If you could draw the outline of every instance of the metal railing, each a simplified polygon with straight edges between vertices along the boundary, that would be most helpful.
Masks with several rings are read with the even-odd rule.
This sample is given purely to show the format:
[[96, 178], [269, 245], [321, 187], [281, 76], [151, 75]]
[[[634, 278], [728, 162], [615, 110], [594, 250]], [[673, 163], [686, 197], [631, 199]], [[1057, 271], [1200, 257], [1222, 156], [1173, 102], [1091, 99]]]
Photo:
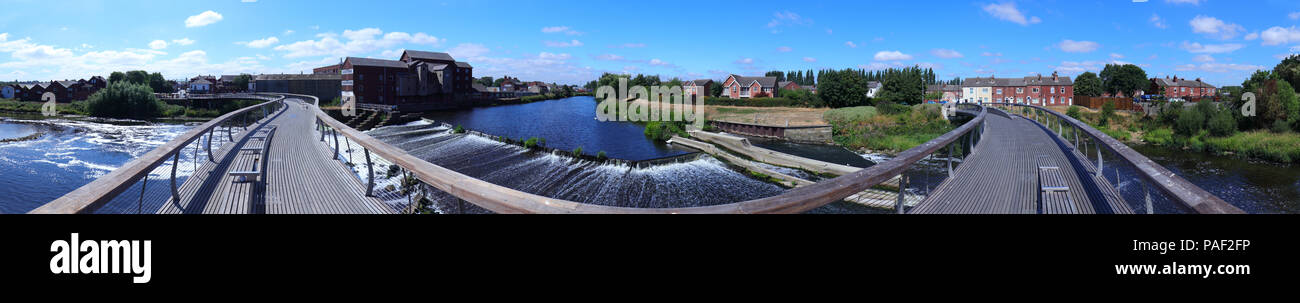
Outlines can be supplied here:
[[[402, 212], [414, 212], [422, 207], [422, 199], [427, 199], [439, 191], [459, 199], [455, 210], [444, 210], [444, 212], [461, 213], [468, 207], [464, 201], [496, 213], [611, 213], [634, 214], [721, 213], [800, 213], [842, 200], [900, 176], [897, 210], [904, 213], [905, 207], [902, 202], [908, 193], [907, 172], [915, 165], [940, 153], [946, 158], [947, 174], [951, 176], [956, 155], [967, 155], [978, 146], [984, 127], [984, 119], [988, 109], [978, 105], [966, 104], [960, 106], [968, 109], [967, 113], [977, 113], [972, 120], [937, 138], [901, 153], [891, 160], [840, 177], [793, 189], [776, 196], [720, 205], [676, 208], [640, 208], [609, 206], [582, 203], [546, 197], [509, 188], [471, 177], [426, 161], [337, 121], [317, 106], [310, 106], [316, 116], [317, 129], [321, 141], [333, 150], [337, 159], [354, 170], [366, 186], [363, 190], [370, 196], [390, 201], [405, 199], [407, 204], [393, 206]], [[318, 98], [302, 95], [289, 95], [307, 99], [319, 106]]]
[[[265, 100], [265, 102], [228, 113], [204, 123], [180, 135], [168, 142], [79, 188], [29, 212], [35, 214], [110, 212], [117, 213], [143, 213], [147, 204], [151, 210], [167, 201], [177, 201], [182, 198], [178, 189], [185, 175], [178, 175], [178, 171], [188, 161], [191, 173], [198, 170], [201, 161], [214, 161], [213, 152], [233, 142], [235, 137], [246, 130], [248, 126], [258, 124], [260, 120], [269, 119], [283, 107], [283, 96], [273, 95], [243, 95], [247, 99]], [[157, 179], [166, 176], [171, 188], [160, 188], [148, 185], [151, 176]], [[134, 191], [138, 187], [138, 195], [131, 195]]]
[[[1009, 103], [994, 103], [988, 105], [1002, 107], [1018, 107], [1020, 115], [1034, 121], [1050, 132], [1055, 132], [1061, 140], [1073, 147], [1085, 161], [1093, 165], [1097, 176], [1109, 181], [1109, 176], [1114, 176], [1114, 186], [1128, 200], [1129, 196], [1144, 202], [1137, 206], [1149, 214], [1156, 213], [1156, 207], [1162, 207], [1166, 211], [1176, 211], [1175, 207], [1185, 208], [1195, 212], [1206, 214], [1243, 213], [1245, 212], [1182, 178], [1119, 141], [1079, 120], [1040, 106]], [[1141, 193], [1131, 186], [1124, 186], [1126, 180], [1137, 181], [1141, 188]], [[1177, 204], [1170, 207], [1164, 207], [1156, 201], [1169, 201]], [[1151, 187], [1157, 190], [1157, 196], [1152, 196]], [[1111, 160], [1107, 162], [1104, 154], [1108, 154]], [[1122, 173], [1128, 174], [1128, 178], [1122, 178]], [[1090, 163], [1095, 154], [1095, 163]], [[1009, 114], [1017, 111], [1007, 110]]]

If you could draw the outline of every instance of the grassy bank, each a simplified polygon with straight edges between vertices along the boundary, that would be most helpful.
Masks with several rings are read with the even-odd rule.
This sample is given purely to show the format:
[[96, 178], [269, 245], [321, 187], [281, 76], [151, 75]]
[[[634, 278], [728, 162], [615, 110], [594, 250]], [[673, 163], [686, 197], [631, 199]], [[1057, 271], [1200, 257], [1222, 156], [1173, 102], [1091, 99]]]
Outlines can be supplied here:
[[[235, 110], [262, 102], [258, 100], [239, 100], [224, 103], [217, 108], [190, 108], [181, 105], [161, 104], [162, 115], [158, 118], [214, 118]], [[36, 114], [40, 114], [43, 102], [33, 101], [19, 101], [11, 99], [0, 99], [0, 111]], [[75, 101], [70, 103], [59, 103], [56, 107], [58, 113], [62, 115], [68, 115], [91, 116], [86, 107], [86, 101]]]
[[1300, 161], [1300, 134], [1290, 130], [1253, 130], [1222, 133], [1217, 136], [1207, 129], [1186, 130], [1182, 133], [1176, 131], [1176, 118], [1143, 117], [1136, 113], [1118, 112], [1102, 126], [1100, 122], [1101, 116], [1100, 112], [1091, 112], [1085, 109], [1080, 111], [1077, 118], [1095, 128], [1118, 140], [1131, 143], [1144, 143], [1162, 147], [1223, 155], [1234, 155], [1287, 163]]
[[941, 109], [935, 104], [909, 106], [883, 105], [889, 109], [881, 110], [872, 106], [851, 107], [828, 110], [823, 117], [833, 128], [833, 139], [835, 143], [853, 149], [867, 149], [876, 151], [899, 152], [921, 145], [956, 128], [941, 116]]
[[[0, 111], [40, 114], [43, 102], [31, 101], [33, 102], [23, 101], [19, 101], [11, 99], [0, 99]], [[85, 101], [77, 101], [69, 103], [59, 103], [56, 107], [59, 114], [74, 115], [87, 115], [85, 108]]]

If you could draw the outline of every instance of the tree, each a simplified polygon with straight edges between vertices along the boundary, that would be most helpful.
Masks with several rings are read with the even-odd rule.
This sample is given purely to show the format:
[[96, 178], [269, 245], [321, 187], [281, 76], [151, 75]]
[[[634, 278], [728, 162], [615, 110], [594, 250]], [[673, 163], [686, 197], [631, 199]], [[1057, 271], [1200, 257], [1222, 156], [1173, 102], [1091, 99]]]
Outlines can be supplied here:
[[1095, 73], [1089, 72], [1084, 72], [1075, 78], [1074, 87], [1074, 94], [1082, 96], [1097, 97], [1101, 96], [1103, 93], [1103, 85], [1101, 80]]
[[234, 84], [240, 91], [248, 89], [248, 84], [253, 81], [253, 77], [248, 74], [241, 74], [234, 79]]
[[109, 77], [107, 81], [111, 83], [114, 82], [124, 81], [126, 77], [125, 73], [119, 72], [112, 72]]
[[786, 81], [786, 77], [784, 72], [778, 71], [770, 71], [765, 74], [765, 77], [776, 77], [778, 82]]
[[842, 71], [826, 71], [818, 77], [820, 84], [818, 88], [818, 93], [823, 101], [830, 107], [844, 107], [866, 105], [867, 80], [860, 74], [850, 69], [846, 69]]
[[132, 71], [128, 71], [126, 74], [126, 78], [125, 81], [135, 84], [149, 85], [149, 75], [146, 71], [140, 70], [136, 70]]
[[1137, 66], [1132, 64], [1116, 65], [1118, 64], [1109, 64], [1103, 68], [1100, 75], [1103, 85], [1104, 92], [1114, 95], [1123, 94], [1127, 96], [1132, 96], [1138, 91], [1148, 87], [1149, 80], [1144, 70]]
[[87, 101], [86, 109], [92, 116], [114, 118], [148, 119], [156, 117], [162, 114], [163, 104], [153, 94], [152, 90], [144, 84], [137, 84], [126, 81], [110, 82], [107, 87], [90, 96]]
[[1268, 80], [1272, 77], [1272, 73], [1268, 71], [1258, 70], [1252, 74], [1250, 78], [1243, 82], [1242, 86], [1244, 91], [1251, 92], [1255, 92], [1260, 86], [1263, 82]]
[[1290, 55], [1273, 68], [1273, 72], [1279, 79], [1287, 81], [1291, 87], [1300, 87], [1300, 55]]
[[494, 81], [493, 77], [489, 76], [485, 76], [478, 79], [477, 78], [477, 83], [478, 83], [486, 87], [489, 87], [494, 86], [495, 81]]
[[902, 104], [909, 104], [918, 103], [923, 99], [924, 89], [924, 72], [917, 67], [905, 68], [907, 69], [897, 70], [892, 69], [888, 71], [889, 74], [884, 79], [881, 90], [877, 98], [884, 101], [892, 102]]

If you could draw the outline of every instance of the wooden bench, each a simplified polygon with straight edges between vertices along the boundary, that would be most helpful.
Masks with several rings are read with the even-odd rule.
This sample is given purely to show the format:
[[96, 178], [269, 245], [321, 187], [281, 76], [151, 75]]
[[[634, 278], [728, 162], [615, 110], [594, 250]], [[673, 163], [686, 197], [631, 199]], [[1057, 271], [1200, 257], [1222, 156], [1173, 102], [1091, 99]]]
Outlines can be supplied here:
[[239, 177], [234, 182], [247, 182], [250, 177], [260, 177], [264, 176], [265, 172], [264, 166], [266, 166], [263, 160], [267, 158], [271, 142], [278, 126], [273, 124], [265, 126], [250, 137], [250, 140], [258, 140], [258, 145], [254, 146], [245, 146], [240, 148], [238, 152], [251, 151], [256, 152], [252, 162], [252, 167], [248, 170], [238, 170], [226, 172], [227, 174], [234, 177]]

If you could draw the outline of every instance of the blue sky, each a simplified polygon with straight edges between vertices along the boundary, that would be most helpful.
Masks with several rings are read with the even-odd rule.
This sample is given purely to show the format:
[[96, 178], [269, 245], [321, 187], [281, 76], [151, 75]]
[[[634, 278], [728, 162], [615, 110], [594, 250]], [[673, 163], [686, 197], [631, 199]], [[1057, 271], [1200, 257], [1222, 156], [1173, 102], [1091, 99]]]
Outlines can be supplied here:
[[529, 80], [581, 84], [605, 72], [655, 73], [668, 77], [722, 79], [727, 73], [759, 74], [767, 70], [798, 70], [847, 67], [872, 69], [916, 65], [933, 67], [941, 78], [984, 76], [1013, 77], [1056, 71], [1069, 75], [1098, 70], [1107, 63], [1121, 62], [1142, 65], [1150, 76], [1199, 77], [1215, 85], [1239, 85], [1254, 69], [1269, 69], [1300, 44], [1300, 1], [1157, 0], [1055, 1], [746, 1], [746, 6], [704, 0], [663, 5], [617, 1], [337, 1], [242, 0], [174, 1], [60, 1], [57, 9], [50, 9], [47, 1], [8, 0], [0, 13], [0, 80], [42, 80], [89, 77], [117, 70], [141, 69], [159, 71], [172, 80], [204, 74], [311, 72], [311, 68], [337, 63], [342, 56], [358, 56], [395, 59], [403, 49], [445, 51], [474, 65], [476, 76], [515, 76]]

